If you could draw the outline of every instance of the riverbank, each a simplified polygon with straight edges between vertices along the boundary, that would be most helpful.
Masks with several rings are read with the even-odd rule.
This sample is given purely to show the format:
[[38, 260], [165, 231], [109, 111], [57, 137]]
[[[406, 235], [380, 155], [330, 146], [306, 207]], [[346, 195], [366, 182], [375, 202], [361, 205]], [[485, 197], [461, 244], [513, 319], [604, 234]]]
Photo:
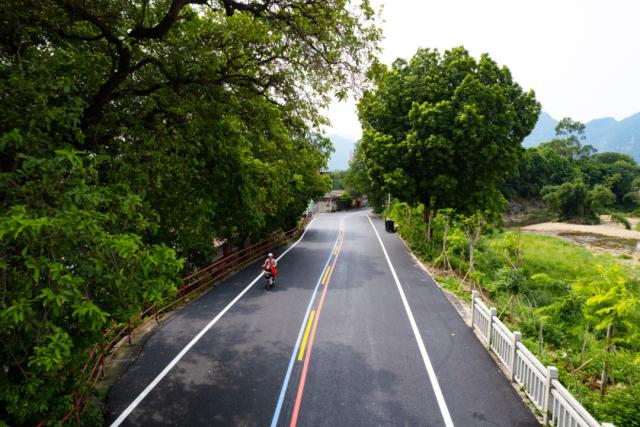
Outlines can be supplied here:
[[595, 253], [607, 253], [615, 256], [634, 261], [640, 260], [640, 231], [636, 231], [636, 226], [640, 222], [640, 218], [629, 218], [632, 230], [625, 229], [623, 225], [613, 222], [610, 217], [602, 215], [600, 225], [587, 225], [556, 222], [546, 222], [527, 226], [520, 228], [524, 232], [547, 235], [557, 236], [576, 243]]
[[522, 231], [533, 231], [556, 234], [565, 233], [587, 233], [625, 239], [633, 239], [640, 240], [640, 231], [635, 231], [636, 225], [640, 222], [639, 218], [628, 218], [633, 230], [627, 230], [620, 224], [612, 222], [609, 216], [603, 215], [601, 218], [601, 224], [595, 225], [591, 225], [575, 224], [559, 222], [546, 222], [522, 227]]

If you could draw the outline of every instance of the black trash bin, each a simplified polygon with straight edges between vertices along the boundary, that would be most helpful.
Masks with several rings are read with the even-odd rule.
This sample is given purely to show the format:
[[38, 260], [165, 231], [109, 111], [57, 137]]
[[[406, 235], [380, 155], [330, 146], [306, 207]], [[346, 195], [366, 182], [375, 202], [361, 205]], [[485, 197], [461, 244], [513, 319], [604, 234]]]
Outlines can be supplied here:
[[385, 230], [388, 232], [394, 232], [395, 230], [395, 226], [394, 221], [388, 218], [385, 221]]

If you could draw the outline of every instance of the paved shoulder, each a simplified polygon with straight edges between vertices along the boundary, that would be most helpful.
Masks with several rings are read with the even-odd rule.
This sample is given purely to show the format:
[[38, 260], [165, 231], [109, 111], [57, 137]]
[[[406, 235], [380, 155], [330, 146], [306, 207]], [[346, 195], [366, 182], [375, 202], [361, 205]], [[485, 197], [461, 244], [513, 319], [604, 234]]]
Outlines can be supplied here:
[[396, 234], [385, 233], [383, 221], [375, 218], [373, 222], [380, 235], [395, 268], [412, 310], [432, 363], [455, 426], [539, 426], [538, 422], [512, 387], [510, 383], [470, 329], [464, 322], [432, 279], [417, 263], [404, 244]]

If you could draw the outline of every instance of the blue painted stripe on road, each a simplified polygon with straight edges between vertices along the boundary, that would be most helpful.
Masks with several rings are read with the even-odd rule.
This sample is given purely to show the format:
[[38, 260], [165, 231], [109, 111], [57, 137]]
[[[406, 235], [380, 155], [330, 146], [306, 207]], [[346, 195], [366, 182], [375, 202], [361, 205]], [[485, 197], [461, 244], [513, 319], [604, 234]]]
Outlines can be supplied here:
[[279, 419], [288, 386], [295, 362], [297, 353], [299, 348], [304, 331], [306, 325], [318, 290], [322, 280], [323, 274], [327, 268], [333, 256], [333, 253], [336, 248], [340, 238], [341, 233], [338, 230], [338, 235], [327, 260], [322, 270], [315, 287], [306, 311], [297, 339], [294, 349], [293, 349], [290, 361], [279, 396], [277, 404], [271, 424], [271, 427], [276, 427]]

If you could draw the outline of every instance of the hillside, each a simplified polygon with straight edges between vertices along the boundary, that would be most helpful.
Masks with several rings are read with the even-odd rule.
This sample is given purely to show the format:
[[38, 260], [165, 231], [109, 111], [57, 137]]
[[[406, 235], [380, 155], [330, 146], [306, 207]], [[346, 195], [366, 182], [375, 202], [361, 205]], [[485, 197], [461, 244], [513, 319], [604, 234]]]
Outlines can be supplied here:
[[[620, 121], [613, 118], [601, 118], [592, 120], [586, 123], [586, 138], [585, 143], [593, 146], [600, 152], [618, 152], [631, 155], [640, 163], [640, 112]], [[523, 142], [523, 146], [528, 147], [534, 146], [551, 139], [555, 136], [554, 129], [558, 121], [543, 111], [534, 129], [531, 133]]]
[[530, 135], [523, 141], [523, 146], [528, 148], [539, 144], [540, 143], [551, 140], [555, 135], [555, 128], [558, 122], [547, 113], [543, 111], [541, 113], [537, 123]]

